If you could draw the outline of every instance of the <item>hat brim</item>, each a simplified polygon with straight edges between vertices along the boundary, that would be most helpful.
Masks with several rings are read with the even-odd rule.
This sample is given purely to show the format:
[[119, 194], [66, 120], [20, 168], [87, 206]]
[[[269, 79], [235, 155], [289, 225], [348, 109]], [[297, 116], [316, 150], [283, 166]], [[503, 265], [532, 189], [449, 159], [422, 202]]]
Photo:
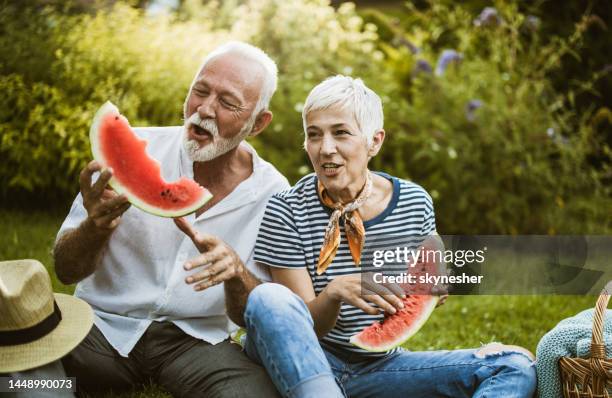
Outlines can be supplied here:
[[59, 293], [54, 293], [54, 297], [61, 312], [62, 318], [60, 322], [54, 330], [37, 340], [28, 343], [10, 346], [0, 346], [0, 373], [11, 373], [36, 368], [47, 364], [63, 357], [75, 348], [88, 334], [93, 324], [93, 312], [90, 306], [84, 301], [76, 297]]

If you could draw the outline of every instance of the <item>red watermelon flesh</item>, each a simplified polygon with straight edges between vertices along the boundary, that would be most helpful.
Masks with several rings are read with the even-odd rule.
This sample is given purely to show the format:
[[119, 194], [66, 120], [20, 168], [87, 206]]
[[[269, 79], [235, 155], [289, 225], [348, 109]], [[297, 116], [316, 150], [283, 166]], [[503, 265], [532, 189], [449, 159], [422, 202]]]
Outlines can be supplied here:
[[[398, 284], [406, 294], [406, 298], [402, 299], [404, 307], [393, 315], [386, 313], [382, 322], [376, 322], [350, 338], [350, 343], [369, 351], [380, 352], [385, 352], [402, 344], [419, 331], [435, 309], [439, 299], [438, 295], [430, 295], [433, 285], [426, 283], [418, 283], [414, 284]], [[427, 238], [422, 245], [422, 255], [415, 261], [408, 264], [408, 273], [418, 278], [427, 274], [434, 275], [439, 275], [444, 272], [444, 268], [434, 260], [433, 252], [444, 249], [440, 239], [436, 235]]]
[[194, 181], [184, 177], [175, 182], [166, 182], [161, 176], [161, 171], [159, 162], [149, 157], [146, 151], [147, 142], [138, 138], [131, 129], [128, 121], [113, 104], [107, 102], [97, 112], [90, 130], [90, 139], [94, 158], [106, 168], [113, 168], [113, 177], [109, 183], [118, 193], [124, 193], [130, 202], [141, 209], [150, 213], [164, 217], [178, 217], [194, 212], [205, 204], [212, 196], [209, 192]]
[[438, 296], [418, 295], [410, 295], [401, 300], [405, 307], [392, 315], [386, 314], [383, 322], [377, 322], [366, 328], [359, 333], [351, 337], [350, 342], [355, 345], [369, 351], [384, 352], [400, 345], [414, 335], [425, 323], [435, 308], [438, 301]]

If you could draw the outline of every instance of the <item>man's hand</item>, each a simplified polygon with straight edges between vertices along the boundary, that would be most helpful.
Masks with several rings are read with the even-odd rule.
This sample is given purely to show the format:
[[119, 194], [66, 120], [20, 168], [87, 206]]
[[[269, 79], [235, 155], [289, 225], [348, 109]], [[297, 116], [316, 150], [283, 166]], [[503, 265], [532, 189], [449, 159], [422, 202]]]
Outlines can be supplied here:
[[103, 169], [97, 161], [91, 161], [82, 171], [80, 175], [80, 188], [83, 201], [83, 206], [87, 212], [87, 217], [77, 228], [66, 231], [58, 240], [54, 248], [55, 269], [59, 279], [65, 284], [72, 284], [82, 280], [93, 273], [102, 259], [103, 250], [119, 222], [121, 215], [131, 206], [124, 195], [119, 195], [111, 189], [107, 189], [108, 182], [112, 176], [111, 170], [103, 170], [97, 181], [92, 186], [92, 174]]
[[108, 169], [102, 171], [97, 181], [92, 185], [92, 174], [103, 169], [98, 162], [94, 160], [89, 163], [82, 171], [80, 175], [80, 189], [83, 199], [83, 205], [87, 211], [88, 215], [87, 220], [101, 230], [112, 230], [118, 225], [121, 215], [131, 206], [125, 195], [119, 195], [114, 191], [106, 187], [112, 176], [112, 170]]
[[211, 235], [200, 234], [188, 221], [181, 217], [174, 219], [175, 224], [191, 239], [200, 253], [200, 255], [187, 261], [183, 267], [188, 271], [200, 267], [200, 271], [189, 276], [184, 280], [188, 284], [194, 284], [194, 290], [199, 291], [232, 279], [241, 275], [245, 272], [245, 267], [241, 260], [234, 250], [219, 238]]

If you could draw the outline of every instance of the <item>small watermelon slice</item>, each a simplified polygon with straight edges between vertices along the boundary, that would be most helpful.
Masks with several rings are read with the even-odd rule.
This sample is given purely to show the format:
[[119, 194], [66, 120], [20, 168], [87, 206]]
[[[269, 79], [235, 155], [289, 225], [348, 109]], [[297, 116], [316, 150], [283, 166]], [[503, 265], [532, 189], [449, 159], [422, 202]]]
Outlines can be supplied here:
[[419, 329], [423, 326], [437, 305], [438, 300], [438, 296], [422, 295], [410, 295], [402, 300], [404, 308], [391, 315], [387, 314], [382, 322], [376, 322], [359, 333], [351, 337], [350, 342], [355, 345], [369, 351], [380, 352], [385, 352], [400, 345], [417, 333]]
[[96, 113], [90, 131], [90, 140], [93, 156], [104, 168], [113, 168], [113, 176], [109, 183], [114, 190], [121, 194], [125, 194], [130, 202], [137, 207], [149, 213], [164, 217], [180, 217], [194, 212], [212, 198], [210, 192], [189, 178], [183, 177], [175, 182], [166, 182], [161, 176], [160, 162], [149, 157], [145, 150], [147, 142], [138, 138], [131, 129], [128, 121], [111, 102], [106, 102]]
[[[428, 319], [436, 307], [440, 296], [430, 294], [434, 288], [433, 284], [419, 282], [415, 284], [397, 284], [405, 293], [407, 298], [401, 299], [405, 307], [392, 315], [386, 313], [382, 322], [376, 322], [350, 338], [350, 342], [366, 350], [376, 352], [385, 352], [402, 344], [418, 332]], [[434, 255], [435, 251], [445, 249], [441, 240], [436, 234], [426, 238], [421, 246], [422, 256], [408, 263], [408, 273], [415, 276], [419, 281], [421, 276], [445, 274], [445, 265], [438, 263]]]

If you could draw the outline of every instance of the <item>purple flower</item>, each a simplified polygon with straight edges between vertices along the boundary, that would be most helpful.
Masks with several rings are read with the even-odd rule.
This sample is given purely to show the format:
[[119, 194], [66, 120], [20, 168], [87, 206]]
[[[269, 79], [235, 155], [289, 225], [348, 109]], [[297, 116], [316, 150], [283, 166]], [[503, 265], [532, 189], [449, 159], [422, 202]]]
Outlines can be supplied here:
[[485, 26], [501, 26], [504, 22], [503, 18], [499, 14], [496, 8], [492, 7], [485, 7], [481, 12], [479, 16], [473, 21], [474, 25], [478, 27]]
[[414, 67], [412, 72], [412, 76], [415, 76], [421, 73], [430, 74], [433, 72], [432, 66], [425, 60], [421, 59], [418, 59]]
[[475, 121], [476, 117], [476, 110], [482, 107], [483, 106], [483, 102], [481, 100], [477, 99], [472, 99], [466, 104], [465, 111], [465, 116], [468, 121], [473, 122]]
[[435, 74], [438, 76], [442, 76], [445, 72], [447, 68], [451, 63], [458, 64], [462, 61], [464, 55], [454, 50], [444, 50], [438, 60], [436, 67]]
[[541, 19], [533, 15], [528, 15], [525, 20], [521, 28], [524, 32], [529, 33], [535, 33], [540, 28], [541, 24]]
[[420, 53], [421, 50], [411, 42], [401, 35], [400, 37], [398, 37], [394, 38], [392, 43], [396, 46], [402, 46], [406, 48], [410, 51], [411, 54], [416, 54]]

